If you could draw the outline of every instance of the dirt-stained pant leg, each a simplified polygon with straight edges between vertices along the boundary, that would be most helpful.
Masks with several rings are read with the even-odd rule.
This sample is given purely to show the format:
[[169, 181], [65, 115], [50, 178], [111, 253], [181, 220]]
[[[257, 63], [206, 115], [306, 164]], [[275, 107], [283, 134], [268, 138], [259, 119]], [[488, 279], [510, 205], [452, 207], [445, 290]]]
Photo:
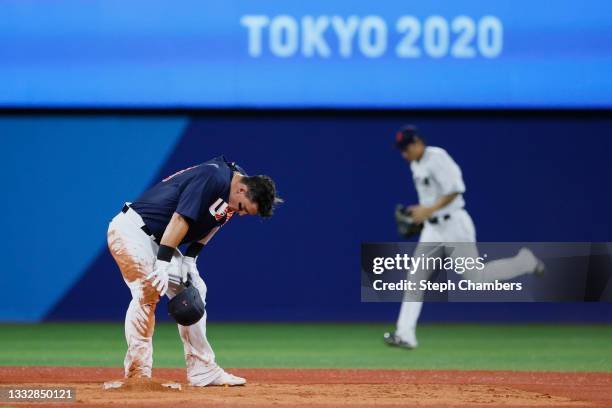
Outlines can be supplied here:
[[120, 269], [124, 279], [131, 292], [132, 298], [127, 311], [125, 321], [125, 335], [128, 347], [124, 362], [125, 377], [151, 377], [153, 358], [153, 350], [152, 339], [155, 322], [155, 309], [160, 296], [145, 278], [152, 270], [157, 251], [157, 245], [136, 225], [123, 215], [119, 214], [111, 221], [108, 231], [108, 243], [109, 249]]
[[[206, 336], [206, 322], [207, 316], [205, 312], [201, 320], [195, 324], [190, 326], [177, 325], [179, 333], [183, 343], [187, 372], [187, 379], [190, 384], [203, 386], [208, 384], [214, 380], [222, 371], [215, 361], [215, 354]], [[206, 304], [206, 296], [207, 288], [204, 282], [200, 276], [191, 276], [192, 283], [198, 290], [202, 298], [203, 303]], [[168, 295], [170, 299], [183, 288], [175, 285], [172, 278], [168, 291]]]

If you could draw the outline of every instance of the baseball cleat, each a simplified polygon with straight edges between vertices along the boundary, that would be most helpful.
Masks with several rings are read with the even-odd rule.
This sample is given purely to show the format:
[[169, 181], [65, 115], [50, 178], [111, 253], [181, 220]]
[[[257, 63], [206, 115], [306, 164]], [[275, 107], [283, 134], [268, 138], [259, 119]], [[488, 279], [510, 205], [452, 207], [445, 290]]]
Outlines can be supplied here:
[[247, 382], [245, 378], [239, 377], [226, 372], [222, 371], [220, 375], [216, 379], [212, 381], [209, 385], [216, 386], [238, 386], [245, 385]]
[[405, 341], [395, 334], [396, 333], [386, 332], [383, 337], [386, 344], [390, 346], [398, 347], [408, 349], [415, 349], [418, 345], [415, 338], [414, 342]]
[[535, 262], [535, 266], [531, 272], [537, 276], [541, 276], [544, 275], [546, 268], [545, 264], [534, 254], [532, 250], [526, 247], [522, 247], [518, 252], [517, 257], [520, 257], [528, 262]]
[[543, 261], [536, 257], [537, 263], [533, 273], [537, 276], [542, 276], [545, 274], [546, 268], [545, 263], [544, 265]]

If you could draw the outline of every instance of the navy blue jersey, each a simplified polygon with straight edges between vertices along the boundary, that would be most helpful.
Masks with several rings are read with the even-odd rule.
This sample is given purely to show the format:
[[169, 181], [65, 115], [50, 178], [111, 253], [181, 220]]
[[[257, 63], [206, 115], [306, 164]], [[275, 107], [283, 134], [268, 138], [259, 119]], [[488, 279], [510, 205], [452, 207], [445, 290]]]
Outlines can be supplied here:
[[214, 228], [222, 225], [229, 220], [233, 214], [228, 208], [231, 181], [234, 169], [243, 173], [242, 169], [227, 161], [224, 157], [220, 156], [201, 164], [180, 171], [168, 177], [147, 191], [139, 199], [130, 205], [143, 219], [146, 225], [159, 241], [160, 240], [174, 212], [178, 213], [186, 219], [189, 225], [189, 230], [181, 243], [193, 242], [201, 239]]

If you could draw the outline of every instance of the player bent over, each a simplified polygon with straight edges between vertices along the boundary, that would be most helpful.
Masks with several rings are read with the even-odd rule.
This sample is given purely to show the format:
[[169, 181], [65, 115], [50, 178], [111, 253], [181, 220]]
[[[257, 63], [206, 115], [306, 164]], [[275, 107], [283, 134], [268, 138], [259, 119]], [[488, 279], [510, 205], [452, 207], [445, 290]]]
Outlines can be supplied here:
[[[423, 225], [415, 255], [433, 251], [443, 256], [458, 257], [462, 256], [474, 258], [478, 257], [475, 228], [472, 219], [464, 207], [464, 198], [465, 186], [460, 168], [447, 152], [439, 147], [427, 146], [415, 127], [407, 126], [396, 133], [396, 146], [405, 160], [409, 162], [420, 204], [408, 208], [414, 223]], [[527, 248], [522, 248], [515, 257], [487, 262], [483, 271], [475, 275], [465, 272], [465, 277], [477, 282], [489, 282], [509, 280], [530, 273], [543, 274], [544, 264]], [[395, 332], [385, 333], [384, 340], [389, 345], [411, 349], [417, 347], [416, 327], [422, 306], [421, 298], [411, 299], [406, 291], [405, 301], [402, 303]], [[428, 280], [435, 271], [419, 269], [417, 275]], [[445, 243], [468, 243], [450, 252]]]
[[[165, 179], [146, 192], [135, 203], [126, 203], [121, 212], [111, 221], [108, 231], [108, 246], [132, 294], [125, 321], [125, 332], [128, 348], [124, 361], [125, 377], [151, 377], [153, 348], [152, 341], [155, 322], [155, 309], [160, 297], [167, 293], [170, 300], [184, 289], [182, 282], [188, 281], [199, 292], [202, 317], [193, 325], [177, 325], [183, 344], [189, 384], [195, 386], [220, 385], [241, 385], [246, 383], [245, 379], [229, 374], [217, 365], [214, 353], [206, 337], [206, 315], [204, 310], [206, 286], [197, 269], [196, 260], [200, 251], [220, 228], [235, 214], [244, 215], [258, 215], [265, 218], [272, 216], [275, 205], [283, 201], [276, 196], [275, 183], [267, 175], [248, 176], [240, 167], [221, 156], [181, 171]], [[182, 244], [188, 244], [183, 257], [177, 247]]]

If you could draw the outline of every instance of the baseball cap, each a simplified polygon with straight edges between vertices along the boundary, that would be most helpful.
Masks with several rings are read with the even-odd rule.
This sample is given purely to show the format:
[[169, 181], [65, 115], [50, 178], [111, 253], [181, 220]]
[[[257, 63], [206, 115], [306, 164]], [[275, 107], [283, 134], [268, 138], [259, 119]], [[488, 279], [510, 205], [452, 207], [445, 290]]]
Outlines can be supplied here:
[[415, 142], [417, 138], [420, 138], [419, 132], [415, 126], [411, 125], [406, 125], [399, 130], [396, 134], [396, 141], [395, 145], [398, 150], [403, 150], [410, 144]]

